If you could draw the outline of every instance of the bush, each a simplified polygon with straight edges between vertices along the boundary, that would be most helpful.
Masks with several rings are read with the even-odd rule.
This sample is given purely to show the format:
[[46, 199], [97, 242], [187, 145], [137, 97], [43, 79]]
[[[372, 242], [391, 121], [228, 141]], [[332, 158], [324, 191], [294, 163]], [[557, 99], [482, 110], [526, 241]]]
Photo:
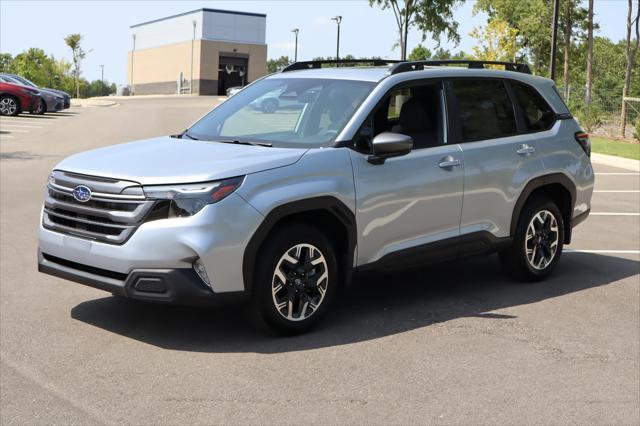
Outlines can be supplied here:
[[636, 119], [636, 123], [634, 133], [634, 137], [636, 141], [640, 142], [640, 116]]
[[577, 119], [583, 130], [589, 133], [602, 126], [603, 122], [602, 115], [603, 117], [602, 111], [592, 105], [577, 108], [575, 114]]

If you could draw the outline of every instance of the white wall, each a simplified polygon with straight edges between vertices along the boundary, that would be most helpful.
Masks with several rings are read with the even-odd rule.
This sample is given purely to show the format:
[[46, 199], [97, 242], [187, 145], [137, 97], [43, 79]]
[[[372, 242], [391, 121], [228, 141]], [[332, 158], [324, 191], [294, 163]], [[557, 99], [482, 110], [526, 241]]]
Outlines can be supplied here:
[[[266, 18], [262, 16], [243, 15], [231, 13], [215, 12], [198, 10], [191, 13], [146, 24], [130, 28], [130, 35], [136, 35], [135, 50], [138, 50], [189, 41], [193, 38], [193, 21], [196, 20], [196, 29], [195, 38], [200, 39], [259, 44], [265, 44], [266, 30]], [[130, 49], [134, 46], [131, 40]]]

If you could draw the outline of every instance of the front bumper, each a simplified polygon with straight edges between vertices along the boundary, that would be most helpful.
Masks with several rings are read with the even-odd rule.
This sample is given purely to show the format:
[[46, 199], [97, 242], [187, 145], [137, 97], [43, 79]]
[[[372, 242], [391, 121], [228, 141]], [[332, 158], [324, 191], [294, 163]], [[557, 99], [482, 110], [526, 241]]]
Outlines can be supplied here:
[[39, 249], [38, 254], [38, 268], [40, 272], [99, 289], [124, 297], [140, 300], [188, 305], [199, 305], [216, 306], [241, 303], [247, 300], [248, 295], [244, 292], [215, 293], [205, 285], [191, 268], [163, 269], [135, 269], [126, 275], [87, 266], [45, 254]]

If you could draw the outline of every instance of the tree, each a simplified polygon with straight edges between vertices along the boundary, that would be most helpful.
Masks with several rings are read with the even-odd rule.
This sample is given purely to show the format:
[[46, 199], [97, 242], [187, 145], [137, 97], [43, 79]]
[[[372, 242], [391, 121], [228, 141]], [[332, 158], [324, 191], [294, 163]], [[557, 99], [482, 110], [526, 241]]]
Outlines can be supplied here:
[[497, 17], [493, 17], [484, 28], [474, 28], [469, 35], [479, 41], [479, 45], [473, 47], [474, 58], [478, 59], [492, 61], [515, 61], [517, 52], [517, 42], [518, 30], [512, 27], [505, 21]]
[[625, 57], [626, 65], [623, 90], [623, 95], [621, 117], [621, 123], [620, 132], [622, 137], [625, 138], [626, 127], [627, 104], [624, 99], [629, 93], [632, 72], [635, 66], [635, 57], [638, 50], [640, 39], [639, 25], [640, 17], [640, 0], [637, 1], [637, 7], [635, 20], [635, 41], [633, 47], [631, 47], [631, 36], [633, 5], [632, 0], [628, 0], [627, 27], [625, 49]]
[[0, 72], [11, 72], [12, 62], [13, 64], [13, 58], [11, 54], [7, 53], [1, 53], [0, 56]]
[[279, 71], [288, 65], [292, 63], [289, 58], [288, 56], [281, 56], [280, 58], [274, 59], [269, 59], [267, 62], [267, 67], [268, 73], [274, 73]]
[[587, 40], [587, 51], [586, 74], [586, 83], [585, 102], [588, 106], [591, 102], [592, 86], [593, 71], [592, 67], [593, 63], [593, 18], [594, 0], [589, 0], [588, 8], [587, 29], [588, 27]]
[[439, 44], [441, 35], [445, 34], [448, 40], [452, 40], [457, 44], [459, 41], [458, 24], [453, 17], [453, 8], [459, 4], [462, 0], [369, 0], [370, 7], [377, 6], [384, 10], [391, 7], [395, 17], [399, 36], [399, 43], [401, 50], [401, 60], [406, 60], [407, 56], [407, 38], [410, 27], [415, 26], [422, 34], [422, 41], [426, 40], [426, 34], [431, 33], [433, 39]]
[[563, 87], [565, 99], [568, 99], [570, 87], [570, 57], [572, 42], [572, 37], [576, 29], [578, 29], [584, 23], [587, 12], [585, 9], [579, 6], [581, 0], [564, 0], [564, 7], [560, 14], [559, 23], [562, 29], [563, 35]]
[[431, 51], [427, 48], [425, 47], [421, 44], [420, 44], [414, 48], [409, 55], [408, 60], [411, 61], [415, 61], [428, 60], [432, 55]]
[[24, 77], [32, 81], [38, 85], [47, 86], [51, 79], [54, 69], [54, 62], [51, 58], [47, 56], [43, 49], [31, 48], [19, 54], [12, 60], [11, 71]]
[[86, 56], [86, 52], [82, 48], [80, 44], [82, 37], [81, 35], [76, 33], [77, 34], [71, 34], [64, 38], [66, 44], [71, 48], [74, 68], [74, 74], [76, 97], [80, 98], [80, 89], [79, 80], [80, 74], [81, 62]]

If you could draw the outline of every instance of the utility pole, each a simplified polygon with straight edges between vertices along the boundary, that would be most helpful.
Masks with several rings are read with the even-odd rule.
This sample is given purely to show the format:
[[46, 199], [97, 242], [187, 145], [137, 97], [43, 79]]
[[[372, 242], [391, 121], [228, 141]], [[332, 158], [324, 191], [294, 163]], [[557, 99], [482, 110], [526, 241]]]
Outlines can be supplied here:
[[295, 49], [294, 58], [294, 62], [297, 62], [298, 43], [298, 36], [299, 30], [300, 29], [296, 28], [291, 31], [294, 33], [295, 33]]
[[552, 28], [551, 50], [550, 69], [550, 78], [555, 81], [556, 73], [556, 66], [557, 44], [557, 32], [559, 13], [559, 0], [554, 0], [554, 6]]
[[336, 21], [337, 25], [337, 38], [336, 57], [336, 61], [339, 61], [339, 55], [340, 35], [340, 27], [342, 19], [342, 16], [336, 16], [330, 19]]
[[105, 88], [104, 81], [104, 65], [102, 64], [98, 66], [102, 67], [101, 68], [101, 96], [104, 96], [104, 86]]

